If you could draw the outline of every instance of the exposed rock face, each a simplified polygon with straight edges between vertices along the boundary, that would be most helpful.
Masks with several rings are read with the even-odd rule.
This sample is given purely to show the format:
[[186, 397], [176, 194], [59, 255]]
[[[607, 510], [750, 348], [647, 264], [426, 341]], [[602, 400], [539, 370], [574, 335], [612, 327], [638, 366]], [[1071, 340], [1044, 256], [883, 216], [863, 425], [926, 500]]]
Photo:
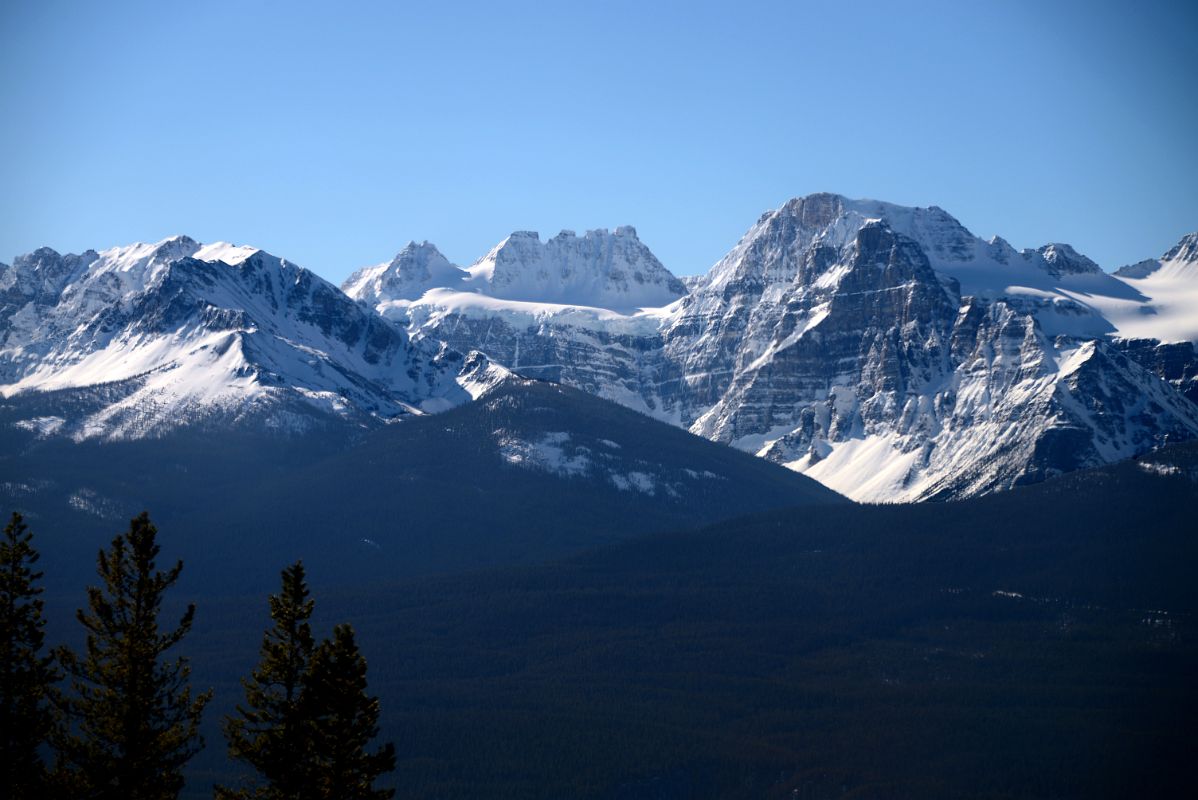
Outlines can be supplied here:
[[527, 377], [562, 383], [617, 402], [668, 421], [677, 422], [674, 403], [666, 405], [662, 393], [673, 372], [673, 366], [664, 356], [655, 318], [628, 318], [604, 320], [588, 309], [563, 309], [554, 312], [532, 309], [506, 308], [502, 310], [456, 306], [452, 311], [422, 304], [411, 307], [406, 324], [416, 342], [442, 341], [454, 351], [460, 346], [485, 352], [490, 358]]
[[[857, 203], [821, 194], [791, 202], [763, 218], [693, 292], [663, 332], [669, 360], [681, 365], [682, 419], [694, 432], [750, 450], [805, 472], [858, 499], [915, 499], [976, 494], [1133, 454], [1172, 439], [1198, 436], [1198, 411], [1148, 371], [1101, 342], [1045, 334], [1037, 314], [1044, 307], [998, 294], [962, 295], [954, 267], [968, 279], [971, 262], [994, 261], [993, 252], [1051, 274], [1093, 273], [1092, 262], [1057, 244], [1025, 255], [975, 240], [940, 209], [896, 211], [876, 203], [872, 221]], [[892, 228], [888, 217], [923, 239], [923, 243]], [[938, 256], [940, 270], [934, 269], [928, 253]]]
[[1045, 266], [1051, 275], [1059, 277], [1069, 274], [1099, 274], [1103, 271], [1094, 261], [1079, 253], [1068, 244], [1053, 243], [1041, 247], [1036, 251], [1044, 261]]
[[1124, 351], [1128, 357], [1167, 381], [1193, 402], [1198, 404], [1198, 354], [1192, 342], [1172, 342], [1162, 343], [1154, 339], [1120, 339], [1114, 341], [1114, 345]]

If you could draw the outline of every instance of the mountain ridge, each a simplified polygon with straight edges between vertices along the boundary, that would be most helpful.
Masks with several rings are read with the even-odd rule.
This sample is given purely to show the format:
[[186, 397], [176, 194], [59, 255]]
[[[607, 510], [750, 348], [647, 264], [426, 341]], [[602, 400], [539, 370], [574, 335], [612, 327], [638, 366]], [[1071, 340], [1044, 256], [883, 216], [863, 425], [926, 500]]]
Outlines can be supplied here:
[[339, 290], [303, 269], [255, 248], [201, 243], [186, 237], [66, 257], [42, 248], [0, 272], [0, 392], [77, 390], [120, 379], [127, 396], [83, 420], [35, 418], [20, 423], [52, 436], [140, 436], [215, 410], [216, 422], [245, 408], [301, 403], [360, 428], [469, 402], [507, 369], [528, 377], [567, 384], [811, 475], [858, 499], [894, 501], [981, 494], [1198, 436], [1198, 363], [1188, 331], [1190, 291], [1198, 291], [1198, 236], [1188, 235], [1162, 258], [1109, 274], [1065, 243], [1017, 251], [997, 236], [984, 242], [940, 207], [913, 208], [825, 193], [792, 199], [763, 215], [706, 275], [681, 282], [662, 265], [629, 226], [553, 236], [517, 230], [465, 269], [448, 261], [433, 244], [409, 242], [392, 260], [356, 271]]

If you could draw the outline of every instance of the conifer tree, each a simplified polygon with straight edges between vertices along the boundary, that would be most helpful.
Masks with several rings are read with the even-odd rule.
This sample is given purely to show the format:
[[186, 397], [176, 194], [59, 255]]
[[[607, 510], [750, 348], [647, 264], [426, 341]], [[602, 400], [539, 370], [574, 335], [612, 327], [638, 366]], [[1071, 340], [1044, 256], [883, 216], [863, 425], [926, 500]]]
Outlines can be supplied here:
[[51, 656], [42, 654], [45, 623], [39, 581], [43, 574], [32, 570], [39, 557], [32, 545], [32, 537], [20, 514], [14, 513], [0, 540], [0, 790], [0, 796], [20, 800], [45, 797], [46, 791], [46, 769], [38, 751], [52, 729], [54, 716], [48, 698], [51, 686], [59, 677]]
[[88, 633], [82, 656], [62, 647], [56, 654], [71, 679], [72, 694], [59, 701], [70, 725], [57, 740], [61, 776], [71, 797], [105, 800], [173, 800], [183, 787], [182, 767], [204, 744], [197, 730], [203, 709], [212, 696], [210, 691], [193, 697], [188, 681], [191, 670], [183, 657], [167, 661], [166, 654], [190, 631], [196, 607], [189, 605], [177, 626], [164, 632], [158, 625], [164, 593], [180, 578], [181, 561], [165, 572], [156, 570], [156, 529], [145, 512], [131, 521], [129, 531], [116, 537], [108, 550], [99, 552], [97, 571], [103, 585], [88, 588], [88, 610], [79, 609], [77, 617]]
[[374, 780], [395, 768], [395, 748], [389, 742], [372, 754], [366, 751], [369, 743], [378, 734], [379, 700], [366, 694], [366, 661], [357, 648], [352, 627], [345, 624], [335, 627], [332, 640], [325, 640], [315, 652], [305, 684], [302, 704], [313, 727], [313, 738], [309, 764], [311, 772], [310, 787], [314, 793], [309, 796], [323, 800], [385, 800], [394, 796], [394, 789], [373, 789]]
[[232, 789], [217, 787], [218, 798], [265, 798], [281, 800], [300, 797], [308, 782], [307, 770], [311, 745], [311, 726], [301, 715], [300, 697], [315, 645], [309, 622], [315, 605], [307, 589], [302, 561], [283, 570], [281, 592], [269, 598], [270, 615], [275, 625], [266, 631], [261, 647], [261, 660], [248, 679], [243, 680], [246, 703], [223, 722], [230, 757], [249, 763], [266, 783], [254, 788]]

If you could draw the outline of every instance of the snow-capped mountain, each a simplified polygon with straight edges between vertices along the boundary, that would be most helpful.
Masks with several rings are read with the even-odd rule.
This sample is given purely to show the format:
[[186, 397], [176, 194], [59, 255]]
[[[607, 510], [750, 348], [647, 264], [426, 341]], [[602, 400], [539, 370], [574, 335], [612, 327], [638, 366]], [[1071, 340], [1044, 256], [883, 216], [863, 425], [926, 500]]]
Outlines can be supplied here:
[[639, 239], [634, 228], [625, 225], [610, 232], [604, 229], [587, 231], [583, 238], [570, 231], [564, 231], [542, 244], [537, 233], [525, 231], [514, 232], [468, 269], [467, 285], [493, 297], [508, 300], [588, 306], [623, 310], [664, 305], [686, 294], [685, 286], [665, 268]]
[[372, 305], [383, 300], [393, 301], [416, 300], [429, 290], [435, 288], [456, 288], [469, 277], [469, 273], [448, 261], [433, 244], [426, 241], [419, 244], [413, 241], [408, 243], [391, 261], [355, 271], [343, 284], [342, 289], [348, 296]]
[[[671, 304], [687, 294], [686, 286], [666, 270], [629, 225], [610, 231], [603, 229], [588, 231], [582, 238], [566, 230], [542, 244], [537, 233], [513, 232], [467, 270], [449, 265], [432, 244], [409, 245], [389, 263], [355, 272], [341, 287], [350, 295], [406, 329], [414, 341], [438, 341], [452, 348], [483, 349], [492, 359], [533, 378], [564, 383], [676, 423], [653, 399], [665, 375], [656, 371], [662, 364], [660, 325]], [[440, 269], [449, 279], [442, 286], [429, 287], [425, 270], [415, 265], [417, 251], [449, 266]]]
[[47, 248], [19, 258], [0, 274], [0, 390], [6, 398], [19, 393], [53, 393], [64, 408], [84, 409], [77, 413], [49, 414], [26, 424], [80, 438], [139, 438], [178, 426], [216, 420], [244, 420], [284, 428], [309, 426], [314, 418], [387, 419], [420, 410], [442, 410], [470, 399], [475, 381], [490, 382], [486, 368], [463, 376], [464, 357], [432, 343], [413, 345], [402, 332], [348, 298], [334, 286], [310, 272], [258, 249], [221, 244], [204, 245], [181, 235], [159, 242], [63, 256]]
[[688, 293], [684, 284], [667, 270], [639, 239], [633, 227], [623, 226], [611, 231], [605, 229], [589, 230], [581, 238], [572, 231], [563, 231], [543, 244], [537, 232], [519, 231], [512, 233], [466, 270], [453, 265], [430, 242], [410, 243], [390, 262], [357, 270], [341, 286], [348, 296], [396, 316], [431, 289], [439, 290], [434, 298], [427, 298], [425, 305], [452, 305], [458, 293], [483, 296], [495, 301], [536, 304], [540, 306], [571, 306], [628, 311], [667, 304]]
[[[655, 308], [607, 302], [597, 293], [574, 305], [560, 303], [559, 282], [526, 257], [512, 298], [497, 297], [476, 281], [520, 235], [504, 240], [455, 287], [428, 290], [417, 300], [359, 293], [381, 312], [405, 327], [415, 340], [447, 341], [455, 349], [477, 348], [519, 373], [568, 383], [804, 472], [857, 499], [898, 500], [977, 494], [1129, 456], [1170, 441], [1198, 437], [1198, 407], [1183, 396], [1198, 370], [1182, 328], [1161, 324], [1163, 310], [1184, 308], [1185, 266], [1194, 249], [1183, 242], [1141, 278], [1110, 274], [1065, 243], [1019, 251], [998, 238], [978, 239], [947, 212], [821, 194], [795, 199], [762, 216], [730, 253], [702, 277], [688, 281], [681, 299]], [[1112, 308], [1130, 308], [1156, 326], [1136, 327]], [[1165, 287], [1148, 289], [1149, 272]]]
[[1109, 326], [1100, 315], [1071, 296], [1081, 286], [1118, 293], [1120, 282], [1060, 245], [1019, 253], [1000, 241], [978, 241], [941, 209], [909, 209], [818, 194], [790, 202], [763, 217], [685, 302], [665, 331], [667, 355], [682, 366], [682, 384], [693, 390], [682, 412], [692, 431], [745, 448], [804, 472], [859, 499], [886, 500], [972, 495], [1132, 455], [1168, 441], [1198, 436], [1198, 409], [1160, 378], [1094, 336]]

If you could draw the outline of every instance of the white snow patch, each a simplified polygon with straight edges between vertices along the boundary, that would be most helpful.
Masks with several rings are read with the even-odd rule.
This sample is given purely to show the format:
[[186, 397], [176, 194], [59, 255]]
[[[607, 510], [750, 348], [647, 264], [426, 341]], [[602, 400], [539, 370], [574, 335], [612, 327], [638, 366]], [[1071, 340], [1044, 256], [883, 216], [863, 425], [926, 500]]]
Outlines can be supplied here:
[[1138, 462], [1138, 467], [1145, 472], [1161, 476], [1166, 476], [1179, 475], [1182, 471], [1179, 467], [1175, 465], [1152, 462]]
[[721, 476], [709, 470], [697, 471], [686, 467], [684, 470], [692, 479], [722, 479]]
[[240, 246], [225, 242], [215, 242], [200, 247], [196, 252], [193, 257], [199, 260], [208, 261], [220, 261], [230, 265], [237, 265], [242, 263], [255, 253], [259, 252], [259, 248], [248, 246]]
[[579, 476], [587, 474], [591, 468], [591, 460], [587, 457], [585, 448], [578, 448], [572, 453], [567, 452], [566, 447], [570, 442], [570, 435], [565, 432], [548, 432], [538, 439], [531, 441], [508, 435], [500, 431], [496, 431], [500, 457], [505, 461], [513, 465], [540, 470], [562, 476]]
[[[631, 471], [624, 474], [613, 472], [609, 474], [609, 479], [616, 488], [622, 491], [635, 491], [652, 496], [656, 493], [657, 483], [650, 474], [638, 471]], [[670, 487], [665, 487], [668, 492]], [[671, 490], [669, 493], [674, 494]]]
[[899, 448], [901, 437], [890, 434], [850, 439], [840, 442], [825, 443], [827, 456], [813, 461], [810, 455], [783, 465], [815, 479], [832, 489], [860, 502], [884, 502], [918, 493], [920, 481], [913, 471], [919, 456], [919, 450], [904, 452]]
[[65, 422], [63, 418], [55, 416], [43, 416], [19, 421], [13, 423], [15, 427], [36, 433], [40, 436], [49, 436], [54, 434], [62, 427]]
[[119, 512], [114, 502], [90, 488], [79, 488], [68, 497], [68, 504], [76, 510], [106, 519], [114, 519], [119, 516]]

